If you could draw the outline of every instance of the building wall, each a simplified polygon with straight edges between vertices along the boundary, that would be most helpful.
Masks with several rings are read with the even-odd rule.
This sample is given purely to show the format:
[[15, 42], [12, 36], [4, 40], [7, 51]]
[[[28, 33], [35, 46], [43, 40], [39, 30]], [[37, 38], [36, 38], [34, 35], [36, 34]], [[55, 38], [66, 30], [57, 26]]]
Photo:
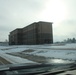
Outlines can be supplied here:
[[37, 33], [38, 31], [38, 43], [40, 44], [49, 43], [53, 43], [53, 39], [52, 28], [52, 23], [46, 22], [39, 22], [38, 25], [37, 29], [38, 27], [37, 31], [38, 29]]
[[22, 37], [23, 39], [22, 34], [22, 29], [17, 29], [15, 30], [11, 32], [10, 31], [9, 40], [9, 44], [12, 45], [18, 45], [22, 44]]
[[36, 36], [35, 33], [36, 35], [35, 28], [36, 28], [35, 25], [37, 24], [34, 23], [24, 28], [23, 29], [23, 43], [26, 44], [36, 44]]
[[26, 45], [31, 44], [42, 44], [49, 43], [53, 43], [53, 39], [52, 28], [52, 23], [46, 22], [40, 22], [36, 23], [37, 22], [33, 23], [21, 29], [17, 29], [11, 32], [10, 31], [9, 39], [9, 43], [10, 45], [15, 44], [15, 45], [20, 44], [18, 45], [23, 44], [28, 44]]

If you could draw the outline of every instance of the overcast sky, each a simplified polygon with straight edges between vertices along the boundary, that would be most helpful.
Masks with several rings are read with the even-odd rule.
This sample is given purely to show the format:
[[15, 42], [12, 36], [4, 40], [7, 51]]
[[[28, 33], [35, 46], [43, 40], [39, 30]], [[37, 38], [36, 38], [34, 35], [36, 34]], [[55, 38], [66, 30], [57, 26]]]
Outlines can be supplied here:
[[53, 35], [54, 41], [59, 41], [59, 40], [61, 41], [67, 38], [70, 38], [75, 37], [76, 39], [76, 14], [75, 16], [76, 12], [76, 0], [0, 0], [0, 41], [6, 41], [4, 40], [8, 39], [9, 32], [17, 28], [21, 28], [26, 26], [34, 22], [42, 21], [53, 22]]

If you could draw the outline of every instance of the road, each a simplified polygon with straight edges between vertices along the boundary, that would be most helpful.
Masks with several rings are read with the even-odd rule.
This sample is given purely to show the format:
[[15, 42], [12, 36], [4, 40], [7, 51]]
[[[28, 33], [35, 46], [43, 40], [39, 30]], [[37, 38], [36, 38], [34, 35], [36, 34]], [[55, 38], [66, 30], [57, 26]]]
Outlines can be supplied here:
[[8, 64], [12, 64], [10, 62], [5, 59], [1, 57], [0, 58], [0, 65]]

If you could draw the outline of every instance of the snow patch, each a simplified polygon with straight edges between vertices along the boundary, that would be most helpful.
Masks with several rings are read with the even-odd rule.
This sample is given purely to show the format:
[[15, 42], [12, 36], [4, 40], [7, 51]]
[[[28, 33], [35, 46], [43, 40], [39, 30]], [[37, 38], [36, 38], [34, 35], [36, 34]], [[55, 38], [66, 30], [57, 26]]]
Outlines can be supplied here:
[[0, 53], [0, 56], [10, 62], [14, 64], [19, 63], [37, 63], [26, 59], [24, 59], [19, 57], [6, 54]]

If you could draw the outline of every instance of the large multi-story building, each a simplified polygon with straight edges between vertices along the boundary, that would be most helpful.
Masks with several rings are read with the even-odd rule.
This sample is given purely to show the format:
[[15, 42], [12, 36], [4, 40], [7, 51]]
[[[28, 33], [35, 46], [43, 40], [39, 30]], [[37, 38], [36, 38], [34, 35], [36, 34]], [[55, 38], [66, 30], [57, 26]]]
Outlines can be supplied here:
[[52, 23], [48, 22], [43, 22], [39, 21], [41, 22], [36, 22], [29, 25], [23, 28], [19, 28], [14, 30], [11, 32], [10, 31], [9, 40], [9, 44], [12, 45], [26, 45], [30, 44], [28, 45], [41, 44], [48, 44], [53, 43], [53, 36], [52, 27]]

